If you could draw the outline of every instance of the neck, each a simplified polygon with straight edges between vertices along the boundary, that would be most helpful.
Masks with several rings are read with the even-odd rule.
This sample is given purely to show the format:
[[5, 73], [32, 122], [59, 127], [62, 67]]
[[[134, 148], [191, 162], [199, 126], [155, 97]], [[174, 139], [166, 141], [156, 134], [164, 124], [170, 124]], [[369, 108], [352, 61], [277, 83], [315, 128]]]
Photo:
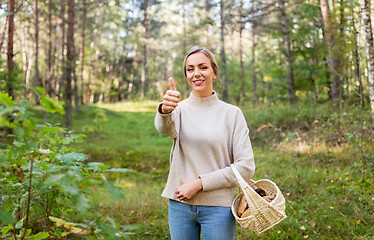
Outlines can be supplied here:
[[199, 98], [203, 98], [208, 97], [214, 94], [215, 93], [214, 91], [210, 91], [210, 95], [209, 93], [201, 93], [193, 91], [192, 93], [195, 97]]

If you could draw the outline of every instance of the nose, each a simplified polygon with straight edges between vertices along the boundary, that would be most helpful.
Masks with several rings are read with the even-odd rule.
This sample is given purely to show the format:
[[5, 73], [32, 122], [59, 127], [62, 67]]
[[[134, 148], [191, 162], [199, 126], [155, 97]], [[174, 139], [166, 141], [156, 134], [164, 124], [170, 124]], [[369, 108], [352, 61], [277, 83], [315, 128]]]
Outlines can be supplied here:
[[195, 78], [199, 78], [201, 75], [200, 70], [197, 68], [194, 72], [194, 76]]

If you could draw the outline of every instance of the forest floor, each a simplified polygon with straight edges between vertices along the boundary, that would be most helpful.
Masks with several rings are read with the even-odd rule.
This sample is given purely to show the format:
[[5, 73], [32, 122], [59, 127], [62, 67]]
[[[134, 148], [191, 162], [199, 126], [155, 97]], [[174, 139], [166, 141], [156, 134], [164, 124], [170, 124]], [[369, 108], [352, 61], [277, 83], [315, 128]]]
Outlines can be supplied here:
[[[267, 178], [277, 183], [286, 200], [286, 219], [272, 229], [259, 236], [237, 226], [236, 239], [374, 239], [374, 181], [373, 177], [374, 163], [374, 143], [373, 132], [367, 129], [371, 121], [368, 110], [364, 111], [364, 124], [363, 155], [361, 155], [360, 140], [359, 111], [349, 112], [343, 108], [336, 112], [337, 108], [331, 105], [309, 105], [293, 107], [282, 105], [275, 106], [241, 107], [247, 119], [256, 163], [255, 180]], [[73, 121], [73, 129], [77, 132], [84, 132], [88, 135], [84, 143], [76, 146], [88, 155], [88, 161], [104, 162], [112, 167], [130, 168], [134, 171], [127, 173], [113, 173], [109, 177], [115, 180], [117, 186], [121, 187], [125, 194], [124, 199], [116, 200], [108, 196], [100, 200], [96, 209], [105, 213], [121, 224], [136, 226], [129, 239], [170, 239], [168, 227], [167, 212], [168, 201], [160, 196], [166, 182], [169, 166], [169, 156], [172, 140], [159, 134], [154, 127], [154, 116], [157, 102], [147, 101], [97, 105], [82, 107], [76, 114]]]

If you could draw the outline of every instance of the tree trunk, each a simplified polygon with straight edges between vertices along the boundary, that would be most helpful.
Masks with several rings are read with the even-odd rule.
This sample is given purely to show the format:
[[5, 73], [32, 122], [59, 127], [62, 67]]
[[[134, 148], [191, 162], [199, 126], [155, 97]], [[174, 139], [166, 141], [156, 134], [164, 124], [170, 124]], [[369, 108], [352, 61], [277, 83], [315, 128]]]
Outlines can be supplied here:
[[[187, 52], [187, 35], [186, 24], [187, 26], [186, 19], [186, 11], [185, 0], [182, 1], [183, 26], [183, 51], [182, 56], [184, 56]], [[189, 95], [190, 90], [189, 86], [188, 81], [184, 81], [185, 83], [185, 97], [186, 99]]]
[[123, 97], [122, 96], [122, 90], [124, 81], [124, 77], [122, 75], [124, 71], [125, 65], [125, 61], [121, 61], [120, 59], [118, 69], [118, 84], [117, 93], [116, 102], [118, 102], [122, 101]]
[[133, 70], [130, 76], [130, 80], [128, 88], [128, 93], [127, 95], [129, 99], [131, 96], [135, 91], [135, 79], [137, 78], [138, 74], [138, 55], [137, 51], [138, 47], [138, 45], [135, 41], [134, 46], [134, 52], [135, 54], [132, 63]]
[[80, 52], [81, 62], [80, 77], [81, 91], [82, 101], [83, 103], [84, 89], [83, 73], [84, 69], [84, 61], [85, 37], [86, 19], [87, 11], [87, 7], [86, 0], [83, 0], [83, 4], [82, 23], [82, 34], [81, 36], [82, 40]]
[[336, 45], [336, 40], [334, 36], [335, 36], [336, 28], [334, 21], [331, 19], [330, 15], [329, 4], [328, 0], [320, 0], [321, 10], [322, 14], [325, 33], [326, 42], [328, 54], [328, 63], [330, 72], [331, 84], [330, 82], [331, 88], [331, 92], [330, 94], [332, 99], [337, 100], [335, 99], [339, 99], [340, 95], [339, 91], [340, 87], [340, 82], [339, 77], [335, 72], [339, 72], [335, 51], [333, 51], [333, 49]]
[[1, 36], [0, 45], [0, 54], [2, 53], [2, 49], [7, 33], [6, 35], [7, 30], [9, 17], [7, 15], [5, 22]]
[[255, 105], [258, 101], [257, 85], [256, 68], [256, 45], [257, 47], [256, 40], [256, 33], [257, 23], [255, 17], [254, 4], [255, 6], [255, 0], [253, 0], [252, 3], [251, 11], [252, 21], [252, 29], [251, 33], [252, 43], [252, 58], [251, 62], [252, 72], [252, 76], [253, 96], [253, 102]]
[[59, 84], [56, 87], [56, 92], [57, 92], [59, 97], [60, 97], [62, 92], [61, 91], [63, 87], [64, 85], [65, 87], [66, 77], [66, 72], [65, 59], [66, 61], [65, 52], [65, 43], [66, 45], [65, 36], [65, 11], [66, 5], [65, 0], [61, 0], [61, 35], [62, 33], [61, 40], [61, 70], [62, 72]]
[[148, 90], [149, 79], [148, 78], [148, 53], [147, 49], [148, 31], [148, 17], [147, 12], [148, 4], [148, 0], [144, 0], [143, 3], [142, 8], [144, 12], [144, 17], [142, 22], [144, 31], [144, 35], [143, 52], [143, 60], [142, 79], [142, 84], [143, 88], [142, 95], [143, 99], [145, 97]]
[[[24, 76], [24, 82], [25, 86], [28, 86], [29, 84], [29, 75], [32, 62], [32, 61], [29, 60], [27, 54], [27, 49], [29, 52], [31, 48], [29, 48], [27, 39], [28, 38], [25, 37], [21, 38], [22, 54], [22, 64]], [[24, 98], [27, 99], [28, 97], [28, 87], [25, 87], [24, 90]], [[23, 22], [22, 24], [23, 36], [27, 36], [26, 29], [26, 28]]]
[[237, 100], [239, 106], [241, 102], [241, 101], [245, 96], [245, 78], [244, 71], [243, 52], [243, 35], [244, 25], [243, 18], [244, 20], [243, 9], [243, 0], [240, 1], [239, 14], [240, 18], [239, 27], [239, 43], [240, 71], [240, 86], [241, 84]]
[[222, 82], [222, 92], [223, 100], [227, 101], [228, 99], [228, 86], [226, 76], [226, 58], [225, 51], [224, 32], [225, 25], [224, 14], [224, 5], [223, 0], [220, 0], [220, 9], [221, 29], [221, 37], [220, 35], [221, 41], [221, 53], [222, 77], [221, 76]]
[[[344, 74], [347, 69], [349, 69], [347, 65], [347, 61], [344, 60], [349, 58], [347, 57], [349, 56], [345, 56], [345, 48], [346, 44], [345, 41], [346, 37], [345, 35], [345, 31], [346, 21], [347, 23], [346, 17], [344, 13], [344, 0], [340, 0], [340, 7], [339, 5], [340, 13], [339, 34], [339, 42], [338, 40], [337, 44], [339, 47], [337, 51], [337, 63], [338, 71], [345, 79], [345, 74]], [[339, 99], [341, 100], [343, 97], [344, 92], [343, 91], [344, 89], [342, 88], [343, 84], [342, 80], [338, 80], [338, 87]], [[347, 82], [349, 79], [348, 77]]]
[[287, 72], [287, 85], [289, 96], [289, 98], [290, 104], [294, 105], [296, 102], [295, 92], [294, 79], [294, 74], [292, 57], [290, 39], [289, 34], [290, 36], [289, 28], [285, 6], [285, 4], [284, 0], [279, 0], [279, 8], [281, 15], [282, 32], [284, 41], [285, 51], [286, 56]]
[[312, 66], [313, 66], [311, 74], [311, 80], [313, 85], [314, 95], [314, 99], [317, 100], [319, 96], [319, 88], [316, 82], [317, 77], [316, 76], [316, 70], [318, 63], [318, 57], [317, 55], [313, 55], [312, 58]]
[[9, 96], [11, 96], [14, 100], [14, 92], [13, 88], [14, 76], [13, 72], [14, 68], [14, 62], [13, 58], [14, 54], [13, 50], [14, 42], [14, 24], [15, 4], [15, 0], [9, 0], [8, 12], [13, 13], [9, 16], [8, 29], [8, 34], [7, 55], [7, 68], [8, 74], [7, 89]]
[[[38, 60], [39, 50], [39, 21], [38, 17], [39, 13], [38, 4], [38, 0], [35, 0], [34, 4], [35, 20], [35, 50], [34, 69], [34, 87], [41, 87], [41, 82], [39, 72]], [[39, 104], [39, 102], [38, 95], [34, 93], [36, 105], [37, 104]]]
[[360, 0], [364, 31], [366, 36], [366, 48], [368, 67], [368, 72], [369, 92], [371, 111], [372, 116], [373, 120], [373, 128], [374, 126], [374, 55], [373, 36], [371, 19], [370, 6], [370, 0]]
[[362, 86], [361, 69], [361, 58], [360, 58], [358, 42], [359, 36], [359, 32], [358, 32], [355, 24], [356, 24], [354, 16], [355, 15], [354, 10], [354, 6], [351, 6], [352, 22], [352, 32], [354, 37], [353, 44], [353, 54], [355, 61], [355, 71], [356, 77], [359, 83], [359, 92], [363, 91], [361, 90]]
[[54, 91], [53, 90], [53, 83], [52, 85], [53, 77], [53, 67], [52, 44], [52, 21], [53, 1], [51, 0], [49, 0], [48, 17], [48, 73], [46, 81], [46, 86], [45, 84], [47, 94], [50, 96], [53, 96]]
[[78, 85], [78, 81], [77, 77], [75, 64], [74, 63], [73, 76], [74, 86], [73, 91], [74, 99], [74, 103], [75, 111], [78, 111], [79, 109], [79, 102]]
[[[93, 63], [93, 81], [90, 81], [94, 83], [95, 83], [98, 77], [98, 73], [99, 73], [98, 69], [99, 67], [98, 63], [100, 55], [100, 48], [97, 48], [95, 52], [95, 59]], [[94, 103], [95, 101], [95, 95], [99, 94], [99, 102], [102, 101], [103, 97], [102, 93], [97, 93], [98, 91], [96, 86], [95, 88], [95, 84], [93, 89], [91, 86], [91, 84], [90, 87], [90, 97], [89, 101], [90, 103]], [[101, 32], [97, 32], [99, 36], [100, 33]], [[95, 91], [96, 89], [96, 92]]]
[[88, 68], [89, 66], [88, 73], [88, 77], [85, 88], [84, 93], [83, 102], [84, 104], [88, 102], [89, 102], [90, 91], [90, 87], [92, 74], [93, 69], [92, 58], [93, 52], [95, 45], [95, 41], [96, 37], [97, 29], [94, 29], [94, 31], [92, 31], [92, 37], [90, 45], [90, 52], [88, 58]]
[[265, 102], [266, 90], [266, 82], [264, 80], [264, 76], [261, 69], [260, 68], [260, 72], [259, 73], [261, 86], [262, 88], [260, 92], [261, 94], [261, 102], [263, 103]]
[[71, 124], [72, 112], [72, 97], [73, 93], [72, 88], [72, 76], [74, 72], [75, 66], [74, 32], [75, 10], [75, 5], [74, 0], [68, 0], [68, 20], [67, 43], [68, 43], [67, 52], [66, 73], [65, 106], [65, 112], [64, 119], [66, 128], [70, 128]]

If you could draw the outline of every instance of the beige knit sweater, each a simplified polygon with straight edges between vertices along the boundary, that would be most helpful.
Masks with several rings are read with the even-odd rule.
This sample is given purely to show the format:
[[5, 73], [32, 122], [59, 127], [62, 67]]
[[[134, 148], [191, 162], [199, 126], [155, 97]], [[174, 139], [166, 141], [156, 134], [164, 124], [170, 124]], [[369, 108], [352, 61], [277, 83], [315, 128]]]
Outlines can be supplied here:
[[162, 134], [174, 139], [170, 157], [170, 170], [166, 186], [162, 194], [163, 197], [179, 201], [176, 197], [175, 191], [177, 187], [187, 182], [191, 181], [200, 177], [202, 181], [203, 189], [193, 199], [183, 202], [194, 205], [217, 206], [230, 207], [232, 202], [234, 193], [234, 188], [238, 186], [237, 181], [229, 165], [234, 164], [244, 179], [248, 179], [252, 177], [255, 171], [255, 167], [251, 143], [248, 135], [249, 131], [244, 117], [241, 110], [237, 107], [219, 100], [216, 93], [208, 97], [202, 98], [195, 97], [192, 92], [189, 98], [180, 102], [175, 110], [169, 114], [161, 114], [159, 105], [155, 118], [155, 127]]

